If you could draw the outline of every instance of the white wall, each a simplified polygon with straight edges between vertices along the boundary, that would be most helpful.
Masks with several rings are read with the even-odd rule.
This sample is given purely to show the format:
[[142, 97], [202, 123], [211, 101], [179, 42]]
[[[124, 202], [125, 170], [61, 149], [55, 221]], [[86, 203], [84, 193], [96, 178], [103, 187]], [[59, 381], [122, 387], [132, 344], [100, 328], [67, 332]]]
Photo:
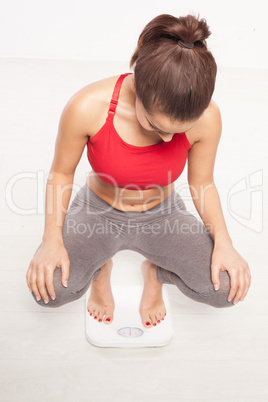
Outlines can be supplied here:
[[126, 61], [130, 59], [131, 55], [135, 48], [138, 36], [145, 25], [155, 16], [162, 13], [168, 13], [177, 16], [193, 13], [197, 14], [206, 19], [213, 32], [208, 44], [214, 55], [219, 66], [254, 68], [268, 68], [267, 43], [266, 37], [267, 23], [268, 0], [165, 0], [138, 0], [134, 1], [112, 0], [93, 1], [89, 0], [0, 0], [0, 57], [104, 60]]

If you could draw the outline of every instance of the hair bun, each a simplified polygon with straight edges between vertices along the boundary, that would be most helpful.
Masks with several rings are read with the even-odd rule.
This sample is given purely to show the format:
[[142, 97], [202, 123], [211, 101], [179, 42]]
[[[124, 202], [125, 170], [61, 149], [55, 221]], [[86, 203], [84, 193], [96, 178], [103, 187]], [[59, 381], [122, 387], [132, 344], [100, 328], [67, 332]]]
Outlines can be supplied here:
[[161, 38], [168, 38], [176, 40], [181, 40], [183, 43], [188, 44], [198, 43], [206, 47], [206, 40], [210, 35], [211, 33], [205, 19], [201, 19], [192, 15], [189, 15], [182, 17], [177, 18], [171, 15], [167, 14], [163, 14], [156, 17], [148, 23], [144, 29], [142, 37], [140, 37], [140, 45], [143, 45], [144, 43], [158, 40]]
[[135, 89], [136, 95], [143, 105], [148, 114], [154, 114], [155, 110], [174, 120], [182, 122], [188, 122], [198, 119], [209, 105], [214, 89], [217, 70], [217, 64], [211, 52], [207, 49], [206, 40], [211, 33], [205, 20], [191, 15], [177, 18], [167, 14], [163, 14], [156, 17], [147, 24], [139, 36], [138, 43], [130, 62], [130, 67], [134, 67]]

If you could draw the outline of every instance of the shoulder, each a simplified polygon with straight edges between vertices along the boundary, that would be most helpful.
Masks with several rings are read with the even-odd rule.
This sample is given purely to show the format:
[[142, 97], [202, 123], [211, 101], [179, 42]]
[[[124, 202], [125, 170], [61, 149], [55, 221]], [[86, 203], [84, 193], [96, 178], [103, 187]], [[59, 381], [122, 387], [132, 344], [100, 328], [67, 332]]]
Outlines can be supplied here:
[[116, 81], [120, 77], [118, 76], [109, 77], [89, 84], [77, 91], [69, 100], [65, 106], [63, 111], [67, 116], [67, 118], [80, 120], [80, 122], [85, 128], [88, 136], [95, 134], [101, 127], [104, 123], [108, 112], [110, 102]]
[[192, 145], [197, 142], [219, 142], [222, 130], [222, 123], [220, 110], [218, 106], [215, 101], [211, 100], [211, 101], [208, 107], [204, 112], [195, 125], [192, 129], [187, 132], [187, 136]]
[[189, 152], [188, 165], [188, 179], [189, 183], [209, 183], [213, 182], [213, 175], [214, 167], [218, 144], [221, 136], [221, 118], [220, 111], [215, 102], [211, 102], [209, 106], [193, 128], [196, 130], [192, 133], [196, 140], [191, 148]]

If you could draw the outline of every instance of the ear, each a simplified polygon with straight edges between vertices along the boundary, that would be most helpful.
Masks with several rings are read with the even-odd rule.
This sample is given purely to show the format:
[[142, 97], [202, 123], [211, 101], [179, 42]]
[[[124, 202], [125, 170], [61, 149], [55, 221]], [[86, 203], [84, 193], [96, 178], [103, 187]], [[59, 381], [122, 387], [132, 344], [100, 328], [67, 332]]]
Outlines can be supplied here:
[[131, 82], [131, 88], [136, 95], [135, 79], [133, 74], [133, 76]]

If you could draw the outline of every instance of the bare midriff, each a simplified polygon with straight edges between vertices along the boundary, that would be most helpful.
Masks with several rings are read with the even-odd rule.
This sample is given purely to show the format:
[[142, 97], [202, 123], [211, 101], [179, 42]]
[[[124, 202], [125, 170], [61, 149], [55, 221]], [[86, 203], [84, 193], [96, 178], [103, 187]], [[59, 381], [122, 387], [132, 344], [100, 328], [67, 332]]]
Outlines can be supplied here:
[[161, 186], [150, 189], [142, 190], [143, 189], [134, 190], [126, 188], [117, 187], [105, 182], [92, 170], [87, 177], [87, 185], [95, 194], [116, 209], [123, 211], [138, 211], [142, 212], [150, 209], [162, 202], [168, 197], [169, 197], [174, 190], [174, 183], [169, 184], [166, 186]]

